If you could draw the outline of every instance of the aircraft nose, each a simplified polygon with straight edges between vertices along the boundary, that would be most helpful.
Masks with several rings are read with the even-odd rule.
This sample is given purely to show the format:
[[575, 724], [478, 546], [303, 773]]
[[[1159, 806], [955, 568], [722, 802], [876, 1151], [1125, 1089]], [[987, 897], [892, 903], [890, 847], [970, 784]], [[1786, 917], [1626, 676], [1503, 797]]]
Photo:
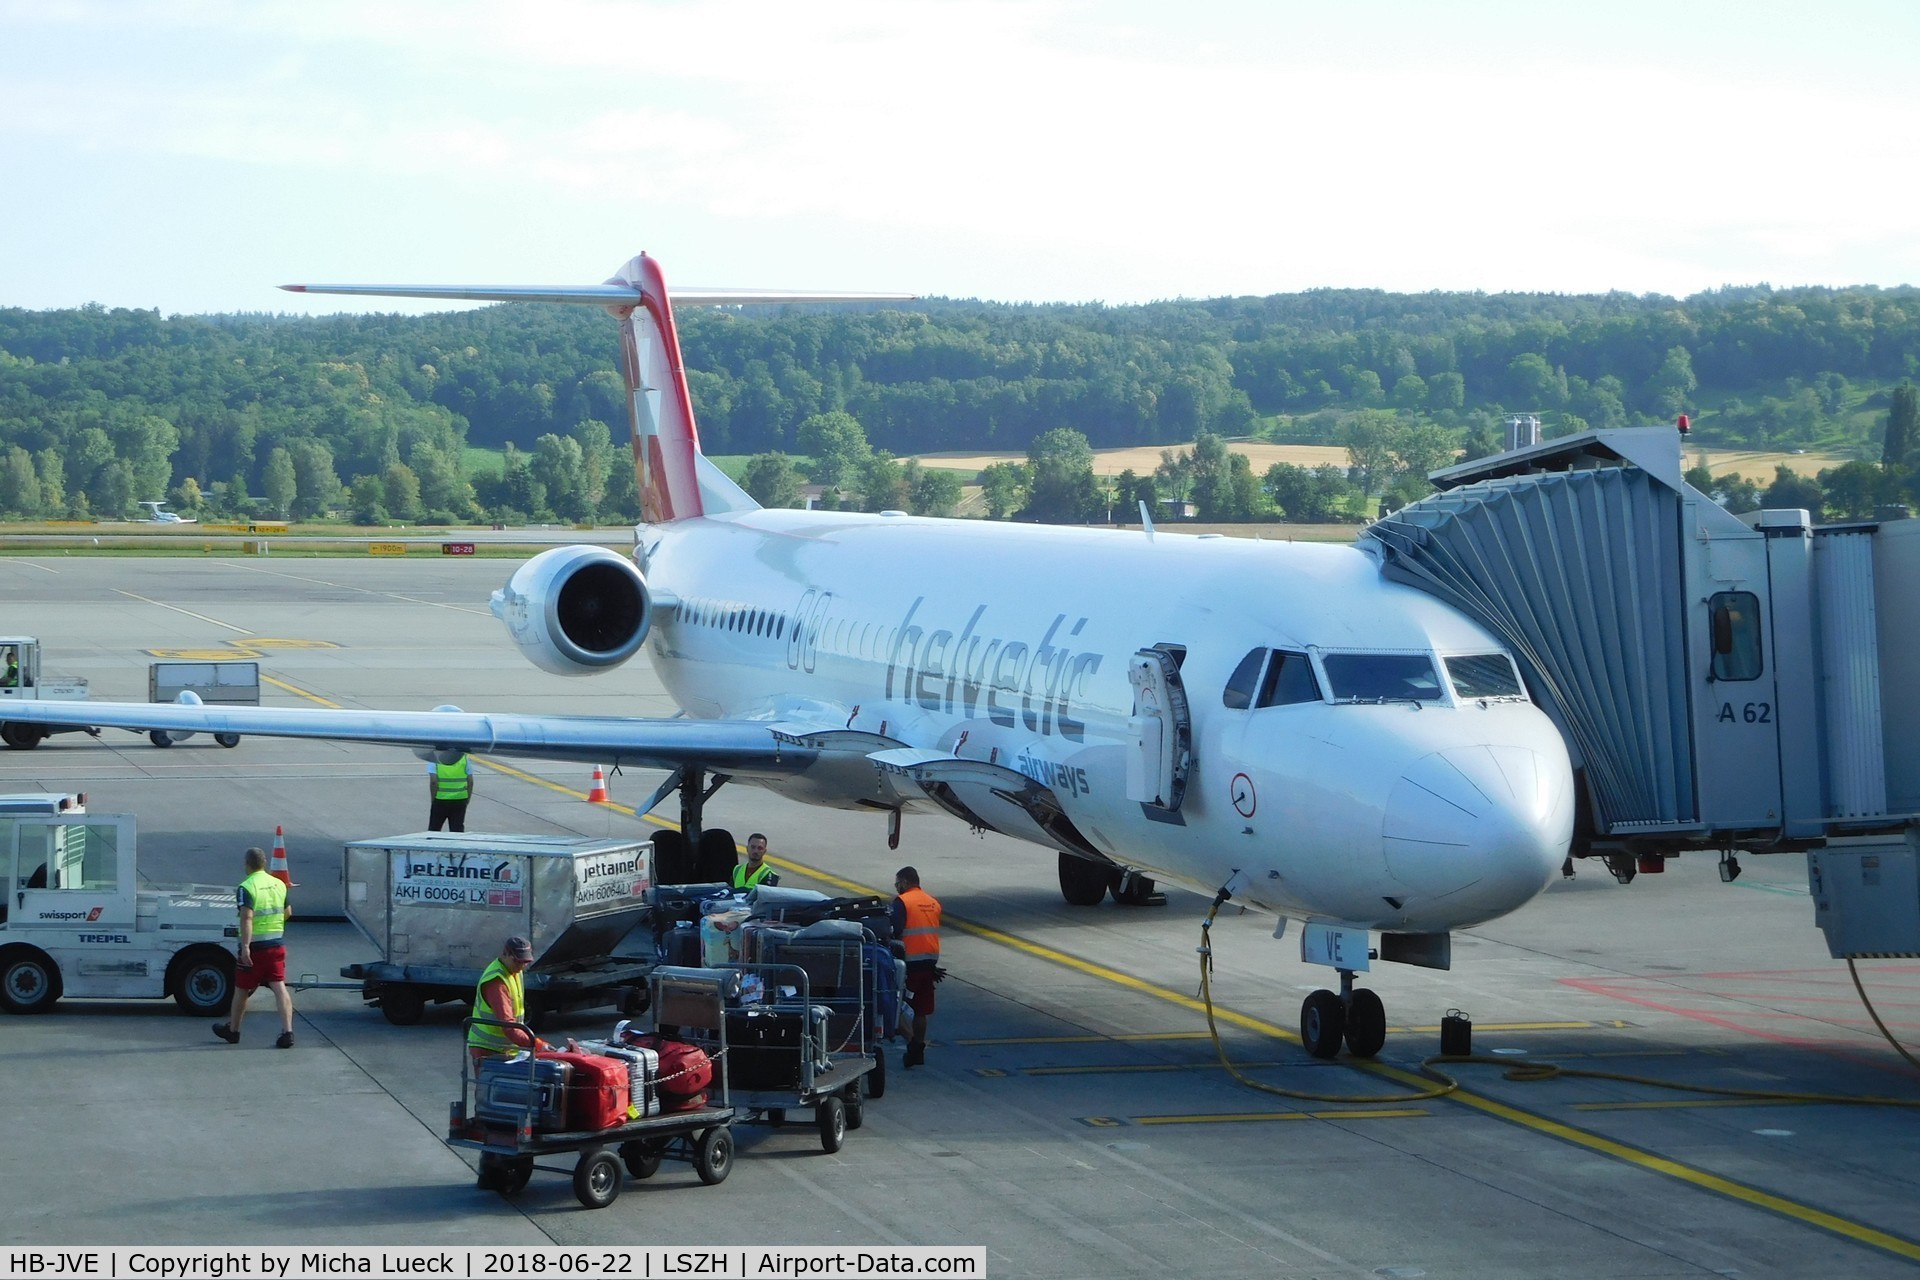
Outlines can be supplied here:
[[1566, 856], [1574, 821], [1571, 773], [1565, 755], [1525, 745], [1450, 747], [1422, 757], [1407, 768], [1390, 793], [1382, 832], [1388, 873], [1407, 887], [1409, 912], [1443, 897], [1450, 916], [1467, 909], [1490, 918], [1519, 907], [1543, 890]]

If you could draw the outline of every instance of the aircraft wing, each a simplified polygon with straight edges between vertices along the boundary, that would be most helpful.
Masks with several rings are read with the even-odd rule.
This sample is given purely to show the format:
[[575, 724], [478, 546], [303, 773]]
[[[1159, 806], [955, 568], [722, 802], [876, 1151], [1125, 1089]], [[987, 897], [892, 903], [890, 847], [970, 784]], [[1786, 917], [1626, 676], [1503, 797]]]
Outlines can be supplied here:
[[763, 722], [624, 717], [500, 715], [446, 711], [409, 712], [201, 705], [48, 701], [8, 703], [0, 714], [13, 723], [324, 739], [427, 749], [667, 769], [691, 765], [736, 775], [775, 776], [804, 772], [820, 754]]

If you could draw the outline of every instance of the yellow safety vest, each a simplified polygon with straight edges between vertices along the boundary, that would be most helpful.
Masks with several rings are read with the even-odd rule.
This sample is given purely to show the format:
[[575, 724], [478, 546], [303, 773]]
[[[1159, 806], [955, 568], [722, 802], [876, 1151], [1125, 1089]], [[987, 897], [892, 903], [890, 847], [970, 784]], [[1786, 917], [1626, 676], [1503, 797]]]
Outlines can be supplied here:
[[464, 755], [451, 765], [436, 761], [434, 799], [449, 801], [468, 799], [471, 793], [471, 765], [468, 757]]
[[248, 893], [252, 906], [252, 920], [251, 941], [255, 944], [279, 942], [283, 940], [286, 912], [286, 886], [279, 880], [262, 870], [250, 873], [238, 888]]
[[905, 926], [901, 934], [906, 961], [938, 961], [940, 954], [939, 930], [941, 921], [941, 909], [939, 903], [928, 893], [916, 886], [898, 895], [905, 912]]
[[739, 889], [754, 888], [775, 874], [774, 867], [763, 861], [758, 868], [749, 871], [749, 864], [737, 864], [732, 871], [732, 887]]
[[[476, 986], [471, 1017], [498, 1020], [498, 1013], [484, 998], [483, 989], [489, 982], [497, 979], [504, 983], [508, 992], [514, 1022], [524, 1021], [524, 1001], [522, 975], [508, 971], [497, 956], [485, 970]], [[467, 1042], [470, 1048], [505, 1054], [517, 1052], [521, 1047], [508, 1037], [504, 1028], [476, 1022], [469, 1026]]]

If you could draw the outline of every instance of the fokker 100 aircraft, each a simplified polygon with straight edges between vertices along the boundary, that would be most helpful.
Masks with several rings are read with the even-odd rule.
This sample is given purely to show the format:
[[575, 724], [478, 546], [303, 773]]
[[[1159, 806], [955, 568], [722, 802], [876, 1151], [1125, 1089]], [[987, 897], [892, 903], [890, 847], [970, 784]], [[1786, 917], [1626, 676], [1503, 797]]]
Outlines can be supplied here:
[[[644, 517], [630, 557], [599, 546], [556, 547], [519, 566], [491, 606], [530, 661], [556, 674], [601, 675], [647, 648], [653, 666], [685, 718], [567, 717], [190, 705], [25, 703], [6, 711], [13, 722], [326, 738], [410, 746], [425, 757], [460, 751], [668, 769], [654, 805], [679, 789], [684, 830], [696, 837], [701, 803], [721, 780], [750, 782], [811, 804], [885, 811], [895, 840], [903, 811], [935, 811], [1057, 851], [1060, 889], [1073, 904], [1145, 898], [1159, 879], [1300, 921], [1303, 957], [1338, 970], [1340, 991], [1316, 990], [1302, 1005], [1302, 1038], [1314, 1056], [1377, 1054], [1387, 1023], [1378, 995], [1353, 986], [1377, 930], [1379, 958], [1448, 968], [1450, 932], [1510, 913], [1541, 892], [1567, 855], [1575, 810], [1570, 758], [1557, 728], [1527, 697], [1511, 655], [1491, 633], [1433, 597], [1384, 579], [1374, 556], [1355, 547], [871, 514], [761, 508], [701, 455], [667, 290], [657, 262], [643, 253], [602, 286], [542, 288], [287, 286], [309, 292], [602, 305], [619, 319]], [[686, 290], [681, 303], [816, 301], [863, 296]]]

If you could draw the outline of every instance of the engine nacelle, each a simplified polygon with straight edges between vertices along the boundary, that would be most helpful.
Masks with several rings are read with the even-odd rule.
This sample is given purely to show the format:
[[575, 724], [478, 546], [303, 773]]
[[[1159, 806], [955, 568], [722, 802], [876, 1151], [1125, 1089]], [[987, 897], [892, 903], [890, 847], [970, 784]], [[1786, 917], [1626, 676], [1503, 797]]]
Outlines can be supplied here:
[[631, 560], [606, 548], [575, 545], [545, 551], [519, 567], [504, 588], [493, 593], [490, 605], [526, 656], [543, 670], [560, 675], [588, 675], [618, 666], [637, 653], [650, 628], [651, 594], [641, 572]]

